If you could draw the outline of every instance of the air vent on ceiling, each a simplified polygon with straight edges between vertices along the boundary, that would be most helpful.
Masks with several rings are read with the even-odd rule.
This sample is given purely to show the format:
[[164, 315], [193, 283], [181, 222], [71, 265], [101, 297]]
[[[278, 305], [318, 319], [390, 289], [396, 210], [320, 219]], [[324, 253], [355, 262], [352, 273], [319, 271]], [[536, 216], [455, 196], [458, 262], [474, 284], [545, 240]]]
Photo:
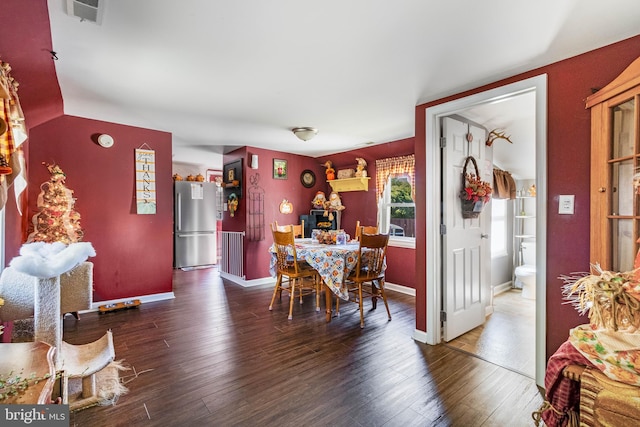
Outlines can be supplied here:
[[102, 21], [102, 17], [105, 0], [67, 0], [67, 14], [71, 16], [78, 17], [82, 21], [89, 21], [100, 25]]

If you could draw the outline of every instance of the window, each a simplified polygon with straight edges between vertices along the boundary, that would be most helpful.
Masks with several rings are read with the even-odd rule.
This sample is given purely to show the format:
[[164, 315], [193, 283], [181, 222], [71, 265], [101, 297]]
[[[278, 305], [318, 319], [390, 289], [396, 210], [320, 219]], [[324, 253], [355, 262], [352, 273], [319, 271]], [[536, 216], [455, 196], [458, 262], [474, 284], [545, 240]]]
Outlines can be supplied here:
[[414, 185], [413, 179], [415, 166], [414, 155], [376, 160], [376, 191], [378, 195], [378, 222], [380, 231], [390, 235], [390, 241], [401, 242], [407, 242], [412, 246], [415, 242], [415, 218]]
[[507, 255], [507, 203], [508, 199], [501, 199], [493, 198], [491, 202], [492, 209], [491, 214], [491, 256], [494, 257], [503, 256]]

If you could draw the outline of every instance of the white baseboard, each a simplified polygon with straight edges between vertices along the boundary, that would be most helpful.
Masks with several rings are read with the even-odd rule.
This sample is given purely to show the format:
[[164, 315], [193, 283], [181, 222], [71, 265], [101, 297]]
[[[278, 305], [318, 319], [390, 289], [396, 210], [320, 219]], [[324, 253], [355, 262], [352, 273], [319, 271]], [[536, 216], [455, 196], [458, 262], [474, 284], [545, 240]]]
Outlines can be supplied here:
[[416, 329], [413, 334], [413, 339], [419, 342], [427, 344], [427, 334], [425, 331], [421, 331]]
[[509, 281], [493, 287], [493, 294], [494, 296], [507, 291], [511, 289], [512, 287], [512, 281]]
[[408, 295], [414, 296], [415, 298], [416, 294], [416, 290], [414, 288], [406, 287], [408, 286], [399, 285], [388, 282], [385, 281], [385, 289], [391, 290]]
[[91, 309], [82, 311], [79, 313], [84, 313], [97, 311], [100, 305], [112, 304], [120, 302], [133, 300], [138, 299], [142, 303], [146, 303], [172, 299], [176, 298], [174, 292], [165, 292], [167, 293], [151, 294], [152, 295], [137, 296], [103, 301], [95, 302], [91, 303]]
[[275, 278], [268, 276], [270, 277], [257, 278], [259, 279], [246, 280], [245, 277], [241, 277], [223, 272], [220, 272], [220, 277], [243, 287], [252, 287], [264, 285], [268, 284], [275, 285]]

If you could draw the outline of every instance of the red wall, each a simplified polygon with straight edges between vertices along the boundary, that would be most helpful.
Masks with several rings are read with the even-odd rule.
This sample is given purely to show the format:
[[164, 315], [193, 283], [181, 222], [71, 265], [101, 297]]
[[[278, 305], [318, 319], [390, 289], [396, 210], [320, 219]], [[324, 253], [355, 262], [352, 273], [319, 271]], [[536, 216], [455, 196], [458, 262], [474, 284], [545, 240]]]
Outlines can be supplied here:
[[[416, 176], [417, 194], [417, 216], [424, 217], [426, 213], [425, 186], [424, 178], [426, 157], [425, 142], [425, 112], [426, 108], [517, 81], [546, 73], [548, 81], [547, 146], [548, 185], [547, 214], [547, 274], [546, 278], [547, 334], [547, 358], [567, 339], [569, 328], [589, 321], [582, 317], [569, 305], [563, 304], [560, 275], [589, 269], [589, 249], [590, 113], [585, 108], [585, 100], [592, 92], [592, 88], [601, 88], [613, 79], [636, 58], [640, 55], [640, 35], [627, 40], [472, 90], [421, 105], [416, 107], [416, 158], [418, 172]], [[417, 287], [416, 310], [416, 328], [426, 331], [426, 300], [425, 295], [426, 279], [425, 262], [419, 262], [429, 256], [425, 247], [427, 231], [424, 223], [417, 223], [418, 244], [416, 250], [416, 277]], [[558, 198], [559, 194], [576, 194], [576, 215], [558, 215]]]
[[54, 66], [55, 62], [49, 51], [53, 50], [50, 31], [48, 9], [46, 0], [31, 0], [27, 2], [20, 0], [1, 0], [0, 13], [0, 58], [12, 66], [11, 74], [19, 84], [18, 93], [25, 115], [27, 126], [34, 127], [50, 119], [63, 114], [63, 102]]
[[[94, 263], [94, 301], [117, 299], [172, 291], [172, 278], [173, 248], [172, 244], [173, 200], [171, 169], [171, 134], [163, 132], [68, 116], [63, 116], [31, 129], [29, 140], [29, 203], [28, 218], [39, 211], [36, 205], [41, 183], [49, 180], [50, 175], [43, 163], [57, 163], [66, 174], [66, 186], [71, 189], [76, 200], [75, 207], [82, 217], [80, 223], [84, 231], [84, 241], [91, 242], [97, 255], [89, 260]], [[144, 145], [156, 151], [156, 166], [157, 213], [153, 215], [136, 215], [134, 150]], [[115, 141], [113, 147], [106, 149], [97, 144], [97, 136], [103, 133], [111, 135]]]

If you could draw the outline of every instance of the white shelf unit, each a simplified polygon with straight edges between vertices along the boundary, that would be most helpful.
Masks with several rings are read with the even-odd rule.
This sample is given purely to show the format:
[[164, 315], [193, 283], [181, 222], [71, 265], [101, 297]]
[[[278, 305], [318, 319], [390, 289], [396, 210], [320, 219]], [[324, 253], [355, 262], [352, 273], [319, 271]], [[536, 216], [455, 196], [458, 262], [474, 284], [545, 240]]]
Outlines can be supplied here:
[[523, 264], [523, 256], [521, 247], [522, 241], [531, 241], [535, 240], [536, 218], [535, 214], [536, 210], [536, 200], [535, 196], [516, 196], [514, 207], [513, 238], [513, 286], [516, 287], [515, 274], [515, 268]]

